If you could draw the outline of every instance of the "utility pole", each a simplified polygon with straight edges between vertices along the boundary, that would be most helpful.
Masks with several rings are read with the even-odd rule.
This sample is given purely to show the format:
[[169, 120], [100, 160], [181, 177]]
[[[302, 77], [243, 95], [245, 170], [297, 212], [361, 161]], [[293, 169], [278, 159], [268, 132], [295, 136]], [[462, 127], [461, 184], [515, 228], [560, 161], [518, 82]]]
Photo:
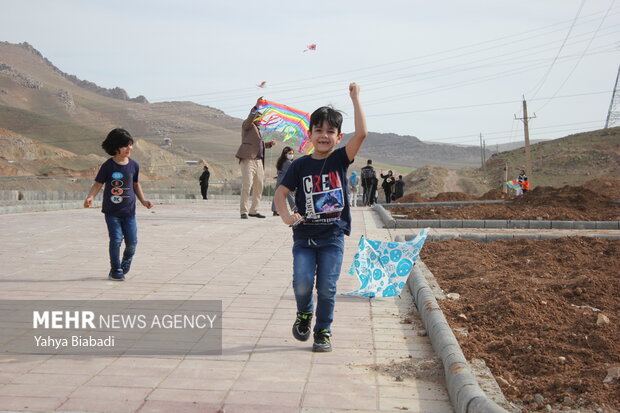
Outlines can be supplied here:
[[535, 112], [533, 117], [528, 117], [527, 112], [527, 104], [525, 99], [523, 96], [523, 118], [517, 118], [515, 114], [515, 119], [523, 121], [524, 125], [525, 154], [526, 162], [526, 173], [531, 184], [532, 170], [532, 166], [530, 150], [529, 129], [529, 119], [537, 118]]
[[605, 125], [605, 129], [612, 126], [620, 117], [620, 113], [618, 111], [620, 108], [620, 95], [618, 94], [618, 90], [620, 75], [620, 66], [619, 66], [615, 84], [614, 83], [614, 88], [607, 116]]
[[484, 167], [484, 155], [483, 148], [482, 135], [481, 133], [479, 134], [480, 142], [481, 165], [481, 169], [485, 168]]

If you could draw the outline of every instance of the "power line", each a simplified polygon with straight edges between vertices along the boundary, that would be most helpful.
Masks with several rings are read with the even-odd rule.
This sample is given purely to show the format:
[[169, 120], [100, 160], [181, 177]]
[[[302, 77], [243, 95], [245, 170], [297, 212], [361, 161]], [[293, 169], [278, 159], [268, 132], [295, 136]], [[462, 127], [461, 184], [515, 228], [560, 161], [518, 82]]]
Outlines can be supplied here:
[[[537, 93], [539, 92], [541, 88], [544, 84], [553, 67], [560, 55], [575, 25], [583, 7], [585, 4], [586, 0], [582, 0], [578, 10], [560, 47], [556, 55], [550, 65], [548, 69], [545, 73], [542, 78], [539, 82], [538, 87], [535, 86], [535, 91], [532, 97], [536, 97]], [[528, 171], [529, 174], [532, 171]], [[529, 91], [527, 94], [529, 95]]]
[[560, 91], [570, 78], [575, 71], [578, 66], [597, 35], [599, 30], [603, 24], [615, 2], [615, 0], [612, 0], [609, 7], [607, 11], [601, 20], [597, 28], [594, 32], [589, 42], [586, 46], [581, 55], [566, 78], [565, 79], [555, 92], [552, 97], [539, 108], [539, 111], [545, 107], [550, 101], [554, 99], [555, 95]]

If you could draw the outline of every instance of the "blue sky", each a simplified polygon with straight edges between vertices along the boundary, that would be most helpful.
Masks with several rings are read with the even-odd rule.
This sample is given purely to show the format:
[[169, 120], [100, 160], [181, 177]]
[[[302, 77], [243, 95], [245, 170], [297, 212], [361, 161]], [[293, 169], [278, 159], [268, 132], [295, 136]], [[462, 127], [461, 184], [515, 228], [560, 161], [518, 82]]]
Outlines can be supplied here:
[[[480, 132], [488, 145], [522, 140], [522, 125], [513, 115], [521, 116], [521, 97], [526, 97], [530, 114], [537, 113], [531, 124], [531, 139], [552, 139], [573, 133], [603, 128], [620, 60], [620, 5], [611, 0], [491, 1], [487, 0], [424, 2], [418, 0], [373, 2], [353, 1], [271, 2], [184, 0], [90, 1], [56, 0], [0, 0], [0, 41], [29, 42], [61, 70], [109, 88], [120, 86], [132, 96], [145, 95], [150, 101], [189, 100], [224, 110], [229, 116], [244, 117], [259, 95], [310, 112], [319, 106], [331, 104], [345, 112], [344, 131], [353, 130], [352, 110], [347, 89], [350, 80], [362, 85], [362, 99], [371, 131], [416, 136], [424, 141], [478, 145]], [[317, 44], [317, 51], [303, 52], [308, 44]], [[262, 81], [268, 82], [263, 90], [256, 85]]]

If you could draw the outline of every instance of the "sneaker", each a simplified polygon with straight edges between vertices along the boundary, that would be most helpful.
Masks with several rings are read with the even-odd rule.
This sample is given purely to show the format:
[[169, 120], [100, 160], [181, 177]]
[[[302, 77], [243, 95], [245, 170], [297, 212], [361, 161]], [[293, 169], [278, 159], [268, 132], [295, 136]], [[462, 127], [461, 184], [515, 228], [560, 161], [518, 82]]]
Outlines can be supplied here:
[[319, 332], [314, 332], [314, 342], [312, 350], [314, 352], [332, 352], [331, 340], [330, 342], [331, 333], [325, 329], [324, 329]]
[[308, 341], [310, 334], [310, 329], [311, 321], [313, 316], [312, 312], [297, 312], [297, 317], [294, 324], [292, 328], [293, 335], [297, 340], [302, 341]]
[[249, 214], [250, 217], [261, 218], [266, 218], [265, 215], [263, 215], [259, 213], [254, 213], [256, 214]]
[[125, 279], [122, 270], [118, 269], [120, 270], [110, 270], [108, 277], [109, 280], [118, 281], [124, 281]]
[[121, 267], [123, 275], [127, 274], [130, 270], [131, 265], [131, 261], [122, 261], [121, 263]]
[[273, 214], [273, 216], [279, 216], [278, 212], [274, 211]]
[[244, 213], [242, 213], [240, 217], [242, 218], [240, 219], [248, 219], [248, 214]]

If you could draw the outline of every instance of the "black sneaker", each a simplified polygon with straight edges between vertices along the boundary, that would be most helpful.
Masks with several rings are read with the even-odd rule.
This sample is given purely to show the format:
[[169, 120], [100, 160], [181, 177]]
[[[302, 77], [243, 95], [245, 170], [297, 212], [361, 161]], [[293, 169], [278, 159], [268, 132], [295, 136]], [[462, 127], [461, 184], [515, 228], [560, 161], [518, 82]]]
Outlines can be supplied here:
[[314, 332], [314, 342], [312, 350], [314, 352], [332, 352], [331, 340], [330, 342], [331, 333], [325, 329], [324, 329], [319, 332]]
[[310, 334], [310, 329], [311, 321], [313, 316], [312, 312], [297, 312], [297, 317], [294, 324], [292, 328], [293, 335], [297, 340], [302, 341], [308, 341]]
[[243, 213], [240, 215], [241, 219], [248, 219], [248, 214], [244, 213]]
[[266, 218], [265, 215], [263, 215], [259, 213], [251, 214], [252, 213], [248, 214], [250, 217], [261, 218]]
[[131, 265], [131, 261], [122, 261], [121, 263], [121, 267], [123, 275], [127, 274], [130, 270]]
[[110, 270], [108, 277], [109, 280], [118, 281], [124, 281], [125, 279], [123, 272], [119, 269], [120, 270]]

